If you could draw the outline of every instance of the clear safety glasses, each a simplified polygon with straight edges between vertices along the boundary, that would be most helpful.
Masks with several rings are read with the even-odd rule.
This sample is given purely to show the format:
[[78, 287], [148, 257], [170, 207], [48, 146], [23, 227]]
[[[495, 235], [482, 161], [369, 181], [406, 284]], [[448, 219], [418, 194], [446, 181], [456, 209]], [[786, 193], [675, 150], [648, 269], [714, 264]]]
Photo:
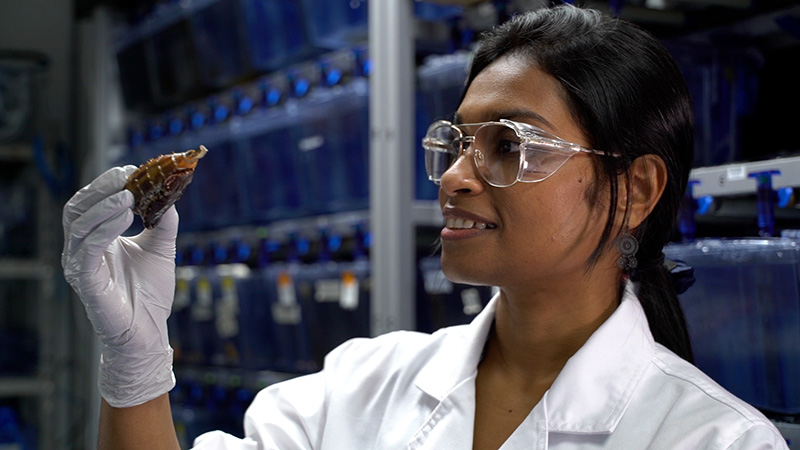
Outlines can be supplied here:
[[461, 154], [472, 147], [475, 166], [483, 179], [494, 187], [509, 187], [518, 181], [530, 183], [542, 181], [548, 178], [560, 168], [574, 155], [581, 152], [614, 157], [619, 155], [587, 148], [563, 140], [533, 125], [502, 119], [498, 121], [467, 124], [456, 124], [442, 120], [433, 123], [428, 129], [422, 143], [425, 153], [425, 162], [429, 179], [439, 186], [443, 174], [452, 166]]

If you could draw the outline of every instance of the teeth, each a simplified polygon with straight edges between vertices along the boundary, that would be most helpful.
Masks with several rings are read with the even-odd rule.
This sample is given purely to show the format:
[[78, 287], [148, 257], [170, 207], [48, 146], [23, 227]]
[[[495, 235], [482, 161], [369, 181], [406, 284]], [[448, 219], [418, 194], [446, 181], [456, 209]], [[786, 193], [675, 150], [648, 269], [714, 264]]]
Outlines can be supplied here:
[[483, 230], [489, 228], [493, 228], [485, 223], [477, 222], [461, 218], [448, 218], [446, 221], [446, 227], [453, 229], [466, 229], [475, 228]]

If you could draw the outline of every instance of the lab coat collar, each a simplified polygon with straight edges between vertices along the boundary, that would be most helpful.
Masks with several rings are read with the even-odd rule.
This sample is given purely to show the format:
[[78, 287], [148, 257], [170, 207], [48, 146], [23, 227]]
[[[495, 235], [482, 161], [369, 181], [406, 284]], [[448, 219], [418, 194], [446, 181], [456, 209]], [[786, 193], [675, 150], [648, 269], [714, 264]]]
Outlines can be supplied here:
[[[639, 284], [627, 282], [620, 305], [615, 311], [568, 361], [542, 400], [546, 417], [547, 429], [551, 432], [591, 434], [612, 432], [622, 417], [654, 351], [654, 342], [647, 321], [636, 294]], [[416, 380], [417, 387], [441, 402], [451, 390], [470, 377], [474, 377], [489, 331], [494, 320], [497, 300], [496, 295], [471, 324], [450, 335], [441, 345], [443, 351], [437, 353], [448, 357], [434, 359], [420, 371]]]
[[636, 294], [638, 283], [628, 282], [625, 287], [621, 303], [615, 311], [590, 337], [587, 341], [567, 362], [545, 397], [548, 428], [550, 432], [581, 433], [611, 433], [620, 421], [654, 353], [654, 341], [645, 316]]
[[441, 343], [442, 349], [436, 354], [446, 356], [432, 360], [421, 369], [415, 380], [417, 388], [441, 402], [451, 390], [468, 378], [477, 375], [477, 366], [480, 361], [488, 335], [494, 321], [498, 294], [494, 296], [484, 308], [473, 320], [469, 325], [456, 327], [457, 330], [450, 329], [447, 338]]

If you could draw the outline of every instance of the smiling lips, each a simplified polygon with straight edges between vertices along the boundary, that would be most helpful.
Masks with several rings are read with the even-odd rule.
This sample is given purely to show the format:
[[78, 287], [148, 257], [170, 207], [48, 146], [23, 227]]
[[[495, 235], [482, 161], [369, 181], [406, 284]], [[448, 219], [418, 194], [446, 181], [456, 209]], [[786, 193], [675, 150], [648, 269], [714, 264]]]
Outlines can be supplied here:
[[485, 229], [494, 229], [496, 225], [484, 223], [462, 218], [448, 218], [446, 221], [446, 228], [455, 229], [469, 229], [474, 228], [482, 230]]
[[497, 225], [489, 222], [485, 219], [466, 211], [445, 207], [443, 210], [443, 215], [445, 219], [445, 226], [440, 233], [443, 240], [456, 240], [465, 239], [479, 235], [487, 231], [497, 228]]

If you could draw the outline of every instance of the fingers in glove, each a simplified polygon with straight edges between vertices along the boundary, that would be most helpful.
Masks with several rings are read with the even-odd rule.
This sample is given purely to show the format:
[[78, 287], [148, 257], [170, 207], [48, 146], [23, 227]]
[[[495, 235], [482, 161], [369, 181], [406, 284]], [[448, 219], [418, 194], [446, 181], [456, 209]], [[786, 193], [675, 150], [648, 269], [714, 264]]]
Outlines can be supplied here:
[[135, 166], [130, 165], [122, 167], [116, 167], [108, 170], [99, 176], [88, 185], [81, 189], [65, 204], [62, 218], [65, 232], [70, 224], [96, 204], [105, 198], [122, 190], [126, 184], [128, 176], [137, 168]]
[[[133, 214], [131, 207], [133, 200], [133, 195], [128, 191], [121, 191], [99, 202], [71, 223], [68, 230], [62, 262], [66, 273], [68, 266], [74, 270], [84, 271], [99, 266], [101, 257], [108, 245], [130, 226], [133, 220]], [[81, 267], [73, 267], [76, 263]]]
[[153, 229], [145, 229], [138, 235], [132, 238], [143, 250], [171, 259], [175, 257], [176, 252], [175, 243], [178, 229], [179, 217], [175, 205], [172, 205], [164, 214], [158, 224]]

